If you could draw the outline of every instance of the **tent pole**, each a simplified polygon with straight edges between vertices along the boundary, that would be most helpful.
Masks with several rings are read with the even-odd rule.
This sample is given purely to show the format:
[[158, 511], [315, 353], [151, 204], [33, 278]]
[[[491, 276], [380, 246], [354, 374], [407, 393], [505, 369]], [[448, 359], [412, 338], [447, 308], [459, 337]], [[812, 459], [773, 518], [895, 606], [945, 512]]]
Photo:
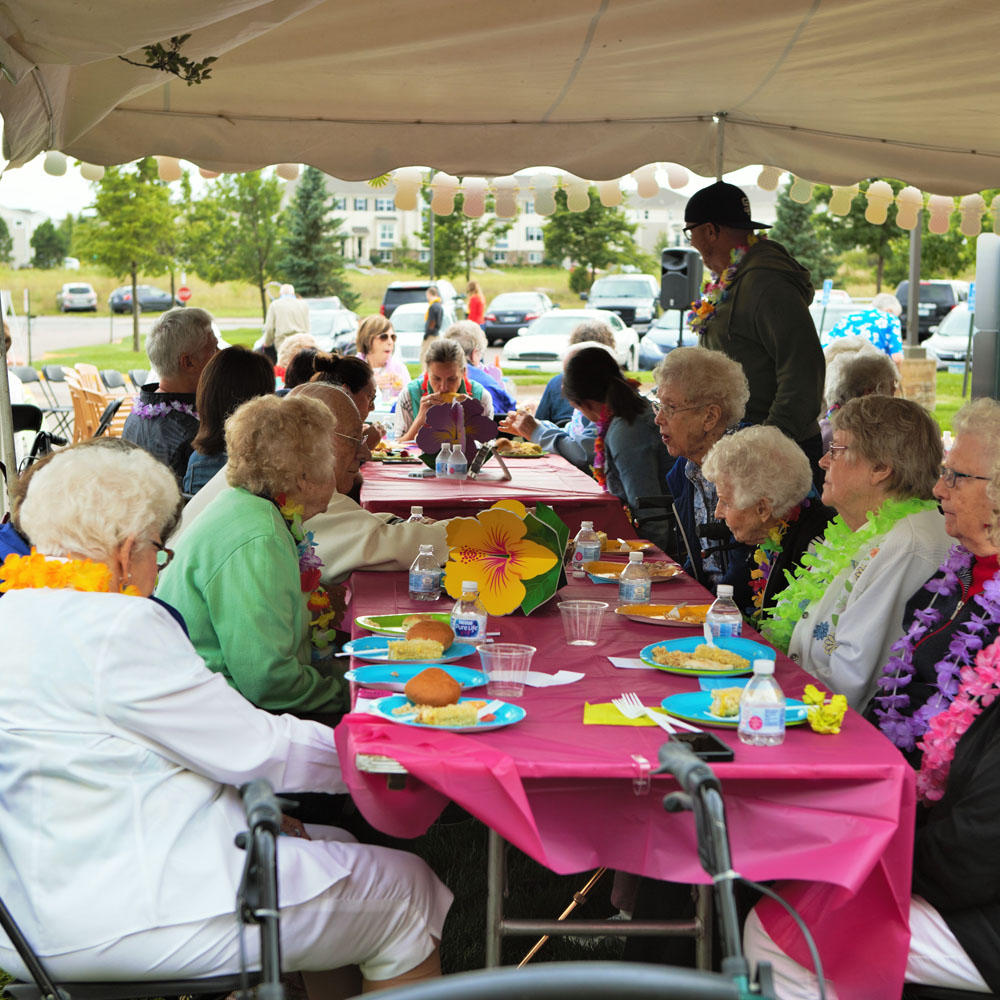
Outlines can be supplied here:
[[727, 113], [723, 111], [718, 111], [713, 116], [713, 120], [717, 126], [716, 176], [717, 181], [722, 181], [724, 169], [724, 130]]

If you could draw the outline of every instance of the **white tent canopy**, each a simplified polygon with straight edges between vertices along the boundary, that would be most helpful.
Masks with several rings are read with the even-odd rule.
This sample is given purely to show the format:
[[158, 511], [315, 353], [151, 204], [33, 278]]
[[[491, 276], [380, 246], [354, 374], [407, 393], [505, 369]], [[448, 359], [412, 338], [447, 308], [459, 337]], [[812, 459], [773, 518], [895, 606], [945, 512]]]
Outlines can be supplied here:
[[[105, 0], [85, 5], [69, 0], [21, 0], [0, 9], [0, 102], [6, 154], [15, 166], [50, 148], [95, 164], [121, 163], [152, 153], [182, 157], [210, 170], [246, 170], [284, 161], [305, 162], [344, 179], [366, 179], [403, 165], [421, 163], [458, 175], [502, 176], [535, 164], [558, 166], [590, 180], [612, 179], [653, 161], [677, 162], [705, 176], [755, 163], [773, 164], [813, 181], [847, 185], [869, 176], [896, 177], [932, 193], [958, 195], [1000, 185], [1000, 128], [998, 124], [1000, 4], [993, 0], [774, 0], [753, 4], [700, 0], [489, 0], [457, 5], [451, 0], [147, 0]], [[159, 71], [128, 65], [119, 54], [144, 63], [142, 46], [191, 32], [182, 52], [194, 61], [218, 55], [210, 80], [192, 87]]]

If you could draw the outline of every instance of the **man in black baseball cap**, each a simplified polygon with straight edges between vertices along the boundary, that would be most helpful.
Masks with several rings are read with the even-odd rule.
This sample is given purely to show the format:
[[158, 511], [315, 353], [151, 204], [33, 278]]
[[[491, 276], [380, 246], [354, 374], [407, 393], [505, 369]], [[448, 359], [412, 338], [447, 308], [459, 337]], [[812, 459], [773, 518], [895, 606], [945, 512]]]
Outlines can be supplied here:
[[722, 351], [742, 365], [751, 390], [745, 416], [748, 422], [775, 425], [799, 444], [810, 459], [818, 483], [823, 479], [818, 463], [822, 450], [818, 419], [822, 403], [825, 361], [813, 321], [808, 311], [814, 292], [808, 271], [778, 243], [757, 232], [771, 226], [752, 220], [748, 196], [738, 186], [719, 181], [693, 194], [685, 208], [685, 236], [715, 276], [693, 308], [691, 324], [704, 347]]

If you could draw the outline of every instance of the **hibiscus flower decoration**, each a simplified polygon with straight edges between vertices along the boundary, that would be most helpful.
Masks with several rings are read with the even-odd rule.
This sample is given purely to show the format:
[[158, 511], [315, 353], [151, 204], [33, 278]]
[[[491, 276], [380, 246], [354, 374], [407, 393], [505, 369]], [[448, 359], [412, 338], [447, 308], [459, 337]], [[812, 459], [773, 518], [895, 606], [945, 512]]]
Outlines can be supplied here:
[[423, 453], [436, 455], [443, 444], [460, 444], [467, 460], [471, 462], [477, 451], [476, 442], [484, 443], [495, 439], [497, 435], [496, 424], [485, 415], [481, 403], [473, 398], [468, 398], [460, 402], [433, 405], [427, 412], [425, 423], [417, 435], [416, 442]]
[[524, 600], [527, 592], [523, 581], [543, 575], [559, 563], [556, 553], [542, 545], [525, 537], [529, 526], [513, 511], [501, 508], [492, 508], [479, 514], [478, 518], [453, 518], [448, 523], [447, 538], [450, 549], [444, 580], [446, 591], [453, 597], [460, 597], [463, 581], [475, 580], [478, 584], [480, 598], [489, 614], [499, 615], [509, 614], [518, 608]]

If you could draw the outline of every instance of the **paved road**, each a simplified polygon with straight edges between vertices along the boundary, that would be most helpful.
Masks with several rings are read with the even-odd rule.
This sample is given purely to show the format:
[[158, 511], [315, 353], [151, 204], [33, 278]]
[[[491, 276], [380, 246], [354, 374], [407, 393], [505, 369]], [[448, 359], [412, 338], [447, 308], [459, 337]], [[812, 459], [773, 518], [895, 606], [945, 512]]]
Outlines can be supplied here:
[[[132, 319], [130, 315], [118, 315], [111, 319], [108, 314], [95, 316], [91, 314], [66, 314], [66, 315], [34, 317], [31, 322], [31, 359], [38, 362], [46, 352], [101, 344], [132, 337]], [[27, 358], [28, 350], [25, 319], [18, 315], [13, 327], [14, 341], [14, 354], [19, 358]], [[220, 319], [216, 322], [222, 331], [244, 327], [261, 326], [260, 316], [241, 317]], [[147, 333], [157, 318], [155, 314], [140, 315], [140, 333]]]

